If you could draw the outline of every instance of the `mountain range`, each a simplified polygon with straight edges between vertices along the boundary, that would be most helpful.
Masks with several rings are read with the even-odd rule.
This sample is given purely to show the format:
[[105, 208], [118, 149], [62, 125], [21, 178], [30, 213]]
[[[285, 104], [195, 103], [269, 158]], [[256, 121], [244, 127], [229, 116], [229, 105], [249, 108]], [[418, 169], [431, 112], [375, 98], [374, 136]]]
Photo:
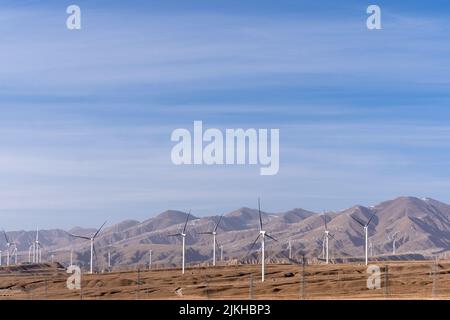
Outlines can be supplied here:
[[[291, 242], [293, 259], [300, 259], [301, 255], [311, 260], [319, 260], [322, 254], [324, 233], [324, 218], [333, 237], [330, 241], [330, 255], [332, 261], [350, 260], [362, 258], [364, 253], [363, 229], [352, 217], [365, 222], [374, 214], [374, 218], [369, 226], [370, 255], [375, 259], [392, 256], [392, 234], [397, 233], [396, 256], [429, 258], [446, 255], [450, 248], [450, 205], [430, 198], [401, 197], [368, 207], [359, 205], [337, 212], [327, 212], [325, 218], [323, 214], [298, 208], [283, 212], [273, 213], [261, 212], [264, 228], [279, 241], [266, 240], [267, 258], [274, 261], [285, 261], [288, 253], [288, 242]], [[152, 264], [167, 267], [181, 265], [181, 241], [176, 237], [168, 237], [169, 234], [180, 232], [186, 220], [186, 212], [168, 210], [144, 221], [128, 220], [105, 227], [98, 236], [95, 243], [96, 251], [96, 266], [97, 270], [106, 269], [108, 250], [111, 254], [111, 263], [114, 268], [125, 268], [147, 265], [149, 258], [149, 250], [152, 250]], [[243, 207], [224, 215], [218, 227], [217, 243], [223, 246], [224, 263], [253, 262], [259, 258], [259, 244], [247, 255], [248, 250], [258, 234], [259, 228], [259, 215], [257, 209]], [[90, 236], [97, 231], [93, 228], [76, 227], [66, 231], [59, 229], [39, 230], [39, 239], [43, 246], [43, 259], [50, 260], [50, 256], [54, 255], [55, 260], [67, 265], [72, 249], [75, 263], [87, 266], [89, 259], [89, 241], [72, 238], [69, 233]], [[192, 214], [187, 226], [186, 245], [186, 260], [188, 264], [204, 264], [210, 262], [212, 255], [212, 236], [197, 234], [201, 232], [210, 231], [219, 220], [220, 216], [197, 217]], [[11, 231], [6, 233], [10, 240], [16, 243], [19, 253], [19, 262], [28, 262], [28, 249], [35, 237], [36, 231]], [[3, 258], [7, 249], [5, 237], [1, 237], [0, 242]], [[216, 253], [220, 260], [220, 249]]]

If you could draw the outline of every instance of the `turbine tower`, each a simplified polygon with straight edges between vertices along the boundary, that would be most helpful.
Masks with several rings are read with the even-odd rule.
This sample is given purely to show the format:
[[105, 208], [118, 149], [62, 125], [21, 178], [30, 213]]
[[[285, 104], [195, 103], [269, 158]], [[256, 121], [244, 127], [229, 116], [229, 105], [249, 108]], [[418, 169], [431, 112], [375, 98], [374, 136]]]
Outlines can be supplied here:
[[288, 245], [289, 255], [289, 259], [292, 259], [292, 246], [291, 241], [289, 238]]
[[150, 248], [149, 253], [149, 271], [152, 267], [152, 251]]
[[39, 230], [37, 227], [36, 232], [36, 236], [32, 249], [32, 254], [33, 252], [32, 258], [32, 262], [37, 263], [41, 263], [41, 249], [42, 245], [40, 241], [39, 240]]
[[205, 234], [212, 235], [213, 237], [213, 266], [216, 266], [216, 246], [218, 246], [216, 239], [217, 231], [219, 225], [222, 219], [223, 215], [224, 214], [222, 214], [219, 219], [214, 228], [213, 231], [207, 232], [200, 232], [197, 234]]
[[396, 246], [397, 236], [399, 233], [400, 232], [396, 232], [394, 233], [390, 236], [388, 236], [388, 240], [393, 242], [392, 243], [393, 248], [392, 251], [394, 256], [396, 253]]
[[102, 225], [95, 233], [92, 237], [81, 236], [79, 235], [74, 235], [69, 233], [72, 237], [84, 239], [90, 241], [90, 274], [94, 273], [93, 272], [93, 254], [95, 253], [94, 242], [95, 239], [101, 230], [107, 222], [106, 220]]
[[173, 234], [169, 235], [169, 237], [181, 236], [182, 238], [182, 274], [186, 273], [185, 272], [185, 245], [186, 229], [187, 225], [190, 215], [191, 211], [189, 211], [189, 212], [187, 215], [186, 221], [184, 225], [183, 231], [181, 233]]
[[6, 266], [9, 266], [9, 259], [10, 255], [9, 248], [14, 244], [10, 242], [7, 235], [6, 234], [5, 230], [3, 230], [3, 235], [5, 236], [6, 244]]
[[365, 264], [368, 265], [368, 228], [371, 222], [375, 215], [374, 213], [370, 218], [366, 224], [365, 224], [358, 219], [352, 216], [350, 217], [363, 227], [365, 236]]
[[34, 247], [34, 243], [29, 246], [28, 257], [28, 263], [31, 263], [32, 261], [32, 251]]
[[260, 237], [261, 239], [261, 281], [264, 282], [265, 280], [265, 237], [269, 237], [268, 238], [278, 242], [278, 240], [269, 235], [264, 229], [263, 231], [263, 226], [261, 213], [260, 206], [260, 200], [258, 197], [258, 202], [259, 222], [259, 234], [248, 251], [246, 256], [248, 255], [255, 245], [259, 239]]
[[326, 264], [329, 264], [329, 239], [330, 237], [334, 239], [334, 236], [329, 232], [327, 224], [327, 217], [325, 213], [324, 213], [322, 217], [323, 217], [324, 225], [324, 239], [323, 241], [325, 249], [325, 258]]
[[14, 249], [12, 253], [12, 256], [14, 256], [14, 264], [17, 265], [17, 260], [18, 262], [17, 257], [18, 251], [16, 243], [15, 242], [11, 244], [14, 246]]

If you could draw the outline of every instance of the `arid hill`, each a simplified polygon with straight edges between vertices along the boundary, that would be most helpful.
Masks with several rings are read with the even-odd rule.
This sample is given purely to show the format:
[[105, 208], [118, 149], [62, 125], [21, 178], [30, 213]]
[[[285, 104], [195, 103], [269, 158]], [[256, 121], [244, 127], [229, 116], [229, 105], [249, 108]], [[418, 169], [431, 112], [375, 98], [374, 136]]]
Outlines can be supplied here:
[[[396, 233], [396, 255], [425, 258], [446, 255], [450, 247], [450, 206], [436, 200], [425, 198], [402, 197], [370, 207], [358, 205], [339, 212], [330, 212], [326, 214], [329, 228], [334, 238], [330, 242], [330, 255], [332, 260], [341, 261], [354, 261], [362, 258], [364, 253], [363, 240], [363, 228], [351, 218], [352, 216], [365, 223], [375, 213], [369, 229], [370, 254], [373, 259], [392, 256], [393, 246], [392, 234]], [[169, 210], [143, 221], [127, 220], [107, 227], [100, 233], [96, 242], [96, 270], [106, 269], [108, 250], [111, 254], [111, 262], [114, 268], [144, 265], [149, 261], [149, 250], [152, 249], [152, 264], [171, 267], [181, 264], [181, 242], [179, 238], [167, 236], [181, 231], [186, 218], [185, 212]], [[276, 213], [262, 213], [265, 228], [278, 242], [268, 239], [266, 244], [267, 258], [271, 261], [284, 262], [288, 253], [288, 241], [291, 241], [293, 259], [299, 259], [303, 254], [311, 261], [321, 258], [324, 232], [323, 218], [322, 214], [300, 209], [294, 209], [286, 212]], [[257, 235], [259, 224], [258, 209], [242, 208], [225, 214], [219, 226], [217, 240], [219, 245], [223, 245], [223, 259], [227, 261], [242, 259]], [[87, 266], [89, 259], [89, 242], [78, 239], [73, 239], [65, 230], [40, 230], [40, 240], [44, 246], [43, 255], [45, 261], [49, 261], [53, 253], [55, 261], [68, 264], [71, 248], [76, 263]], [[198, 234], [198, 232], [211, 231], [220, 216], [216, 215], [208, 217], [198, 217], [192, 216], [188, 223], [186, 241], [186, 262], [191, 265], [208, 263], [212, 256], [212, 236]], [[9, 238], [15, 241], [19, 250], [19, 262], [26, 262], [28, 258], [28, 249], [35, 236], [35, 231], [12, 231], [7, 233]], [[69, 232], [86, 235], [91, 235], [96, 229], [74, 228]], [[257, 243], [252, 254], [245, 259], [255, 260], [259, 258]], [[5, 258], [6, 242], [3, 236], [0, 240], [0, 245], [3, 249], [3, 262]], [[217, 256], [220, 260], [220, 248], [217, 248]]]

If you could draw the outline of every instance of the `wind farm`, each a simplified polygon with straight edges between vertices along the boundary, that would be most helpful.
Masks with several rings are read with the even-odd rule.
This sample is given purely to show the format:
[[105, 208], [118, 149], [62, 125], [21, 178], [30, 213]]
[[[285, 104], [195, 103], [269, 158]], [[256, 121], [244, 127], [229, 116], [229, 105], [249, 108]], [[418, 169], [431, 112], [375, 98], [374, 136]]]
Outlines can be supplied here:
[[[376, 299], [380, 298], [409, 299], [450, 298], [448, 245], [450, 241], [448, 217], [450, 206], [436, 200], [410, 197], [401, 197], [369, 207], [356, 206], [338, 212], [314, 213], [300, 208], [278, 213], [270, 213], [262, 211], [259, 197], [256, 209], [243, 208], [220, 215], [197, 217], [195, 213], [169, 210], [142, 222], [128, 220], [110, 225], [105, 221], [98, 229], [76, 227], [70, 230], [41, 230], [17, 232], [5, 232], [2, 245], [5, 258], [0, 268], [0, 288], [5, 292], [4, 299], [80, 299], [80, 292], [73, 292], [65, 287], [69, 266], [80, 266], [84, 299], [203, 299], [248, 299]], [[380, 267], [383, 286], [378, 291], [367, 289], [368, 275], [366, 271], [369, 264]], [[425, 222], [441, 228], [437, 237], [434, 229], [425, 227]]]

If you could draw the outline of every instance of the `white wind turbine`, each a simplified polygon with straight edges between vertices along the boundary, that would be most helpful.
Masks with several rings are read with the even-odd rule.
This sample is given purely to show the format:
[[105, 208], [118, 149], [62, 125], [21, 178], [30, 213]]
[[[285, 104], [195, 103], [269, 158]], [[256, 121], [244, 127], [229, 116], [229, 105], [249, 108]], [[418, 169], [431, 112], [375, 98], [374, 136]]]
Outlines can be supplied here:
[[329, 232], [327, 224], [327, 218], [326, 214], [323, 214], [324, 228], [325, 228], [324, 233], [324, 240], [323, 240], [325, 252], [325, 258], [326, 264], [329, 264], [329, 239], [330, 237], [334, 239], [335, 239], [333, 235]]
[[35, 263], [41, 263], [41, 249], [42, 245], [40, 241], [39, 240], [39, 230], [37, 227], [36, 232], [36, 237], [34, 242], [32, 246], [32, 262]]
[[32, 251], [34, 247], [34, 243], [33, 243], [29, 246], [28, 257], [28, 263], [32, 263]]
[[[17, 246], [15, 242], [16, 241], [10, 242], [7, 235], [5, 231], [3, 229], [3, 233], [6, 241], [7, 253], [6, 265], [9, 266], [10, 264], [10, 257], [11, 255], [15, 257], [15, 264], [17, 264]], [[14, 249], [12, 253], [10, 253], [10, 248], [12, 245]]]
[[267, 237], [273, 240], [278, 242], [278, 240], [269, 235], [264, 229], [263, 231], [263, 226], [261, 213], [260, 206], [260, 200], [258, 197], [258, 202], [259, 222], [259, 226], [260, 228], [258, 237], [255, 240], [246, 255], [247, 256], [253, 248], [260, 237], [261, 237], [261, 279], [263, 283], [265, 279], [265, 237]]
[[17, 246], [15, 242], [12, 243], [12, 244], [14, 248], [12, 254], [13, 257], [14, 255], [14, 264], [17, 265], [17, 260], [18, 262], [17, 257], [18, 251]]
[[216, 240], [217, 230], [220, 223], [222, 219], [223, 215], [221, 215], [213, 230], [214, 231], [206, 232], [200, 232], [197, 234], [205, 234], [212, 235], [213, 237], [213, 266], [217, 265], [216, 264], [216, 246], [218, 246], [218, 244]]
[[6, 241], [6, 266], [9, 266], [10, 260], [9, 262], [10, 258], [10, 249], [11, 243], [10, 243], [5, 231], [3, 229], [3, 233]]
[[108, 221], [105, 221], [102, 226], [98, 229], [92, 237], [81, 236], [79, 235], [74, 235], [69, 233], [72, 237], [84, 239], [90, 241], [90, 274], [94, 273], [93, 272], [93, 254], [95, 253], [94, 242], [95, 239], [101, 230], [107, 222]]
[[108, 250], [108, 269], [110, 272], [111, 268], [111, 252], [109, 248]]
[[292, 248], [291, 239], [289, 239], [288, 244], [289, 255], [289, 259], [292, 259]]
[[396, 232], [392, 234], [393, 235], [388, 236], [388, 240], [391, 241], [392, 241], [392, 247], [393, 245], [392, 251], [394, 256], [396, 253], [396, 246], [397, 236], [399, 233], [400, 232]]
[[169, 235], [169, 237], [181, 236], [182, 238], [182, 274], [186, 273], [185, 272], [185, 245], [186, 229], [187, 225], [190, 215], [191, 211], [189, 211], [189, 212], [187, 215], [186, 221], [184, 225], [183, 231], [181, 233], [173, 234]]
[[375, 215], [374, 213], [370, 218], [366, 224], [365, 224], [356, 218], [352, 216], [350, 217], [363, 227], [365, 235], [365, 264], [368, 265], [368, 228], [371, 222]]
[[150, 248], [149, 253], [149, 271], [152, 267], [152, 251]]

